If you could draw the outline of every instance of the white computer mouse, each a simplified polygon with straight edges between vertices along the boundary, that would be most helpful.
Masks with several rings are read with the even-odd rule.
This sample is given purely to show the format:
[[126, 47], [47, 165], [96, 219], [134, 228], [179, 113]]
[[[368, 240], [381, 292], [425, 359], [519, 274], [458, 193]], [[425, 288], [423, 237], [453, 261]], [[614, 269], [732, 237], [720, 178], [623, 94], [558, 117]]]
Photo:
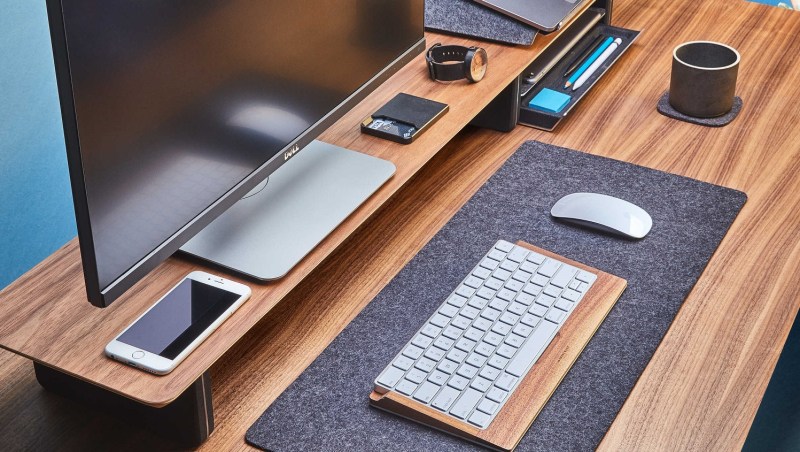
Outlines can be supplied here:
[[627, 201], [611, 196], [594, 193], [573, 193], [562, 198], [555, 203], [550, 211], [552, 216], [563, 220], [629, 238], [641, 239], [648, 234], [652, 226], [652, 218], [645, 210]]

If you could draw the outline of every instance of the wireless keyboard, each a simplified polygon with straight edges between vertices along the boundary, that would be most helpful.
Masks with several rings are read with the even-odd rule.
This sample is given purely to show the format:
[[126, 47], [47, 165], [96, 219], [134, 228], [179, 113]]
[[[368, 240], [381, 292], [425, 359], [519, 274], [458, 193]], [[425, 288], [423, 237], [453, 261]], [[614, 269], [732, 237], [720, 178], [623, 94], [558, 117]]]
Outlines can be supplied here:
[[[389, 394], [403, 406], [402, 410], [375, 404], [414, 419], [413, 410], [419, 411], [435, 422], [425, 422], [443, 430], [483, 431], [509, 427], [493, 425], [530, 373], [536, 369], [535, 365], [567, 321], [591, 293], [600, 272], [578, 267], [549, 253], [545, 254], [500, 239], [483, 257], [472, 270], [402, 348], [396, 356], [374, 381], [374, 402]], [[602, 319], [624, 289], [624, 281], [610, 275], [603, 275], [623, 282], [602, 315]], [[536, 409], [516, 439], [520, 438], [540, 409]]]

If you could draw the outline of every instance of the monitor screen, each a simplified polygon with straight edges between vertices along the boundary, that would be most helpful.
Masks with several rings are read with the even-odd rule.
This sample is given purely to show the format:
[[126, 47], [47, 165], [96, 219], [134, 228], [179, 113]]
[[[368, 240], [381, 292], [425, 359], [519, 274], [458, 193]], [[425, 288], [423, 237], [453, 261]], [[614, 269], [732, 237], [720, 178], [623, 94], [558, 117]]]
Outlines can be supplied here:
[[[247, 181], [250, 188], [259, 182], [247, 180], [258, 170], [263, 174], [268, 163], [275, 167], [283, 150], [296, 143], [316, 125], [422, 39], [423, 1], [371, 0], [51, 0], [49, 8], [80, 240], [89, 297], [94, 304], [105, 305], [121, 292], [118, 287], [113, 297], [107, 289], [141, 266], [154, 267], [153, 254], [167, 243], [170, 254], [191, 236], [176, 237], [188, 224], [206, 225], [225, 208], [208, 211], [223, 199], [228, 207], [235, 201], [225, 197], [243, 194], [242, 181]], [[61, 21], [61, 38], [53, 19]]]

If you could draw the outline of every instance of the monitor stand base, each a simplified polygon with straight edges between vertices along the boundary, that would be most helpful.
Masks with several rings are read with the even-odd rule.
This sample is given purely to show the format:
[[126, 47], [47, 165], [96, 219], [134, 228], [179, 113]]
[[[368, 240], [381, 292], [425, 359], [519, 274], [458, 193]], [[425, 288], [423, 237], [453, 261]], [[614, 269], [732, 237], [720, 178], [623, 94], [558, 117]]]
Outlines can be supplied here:
[[257, 187], [183, 246], [182, 251], [239, 273], [261, 280], [272, 280], [281, 278], [390, 178], [395, 173], [395, 166], [391, 162], [315, 140], [270, 176], [266, 185]]

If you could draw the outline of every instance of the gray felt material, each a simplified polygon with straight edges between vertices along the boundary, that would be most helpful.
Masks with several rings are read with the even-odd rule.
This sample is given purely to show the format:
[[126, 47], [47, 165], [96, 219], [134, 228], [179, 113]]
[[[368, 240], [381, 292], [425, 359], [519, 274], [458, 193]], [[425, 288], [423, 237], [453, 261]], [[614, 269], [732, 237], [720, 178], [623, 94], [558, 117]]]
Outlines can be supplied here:
[[731, 111], [724, 115], [712, 118], [699, 118], [687, 115], [675, 110], [669, 102], [669, 92], [666, 90], [657, 103], [657, 111], [663, 115], [676, 119], [694, 124], [712, 127], [721, 127], [726, 125], [733, 121], [739, 114], [743, 105], [743, 100], [739, 97], [735, 95]]
[[[276, 451], [458, 451], [478, 449], [476, 445], [368, 406], [368, 396], [379, 373], [497, 239], [522, 240], [627, 279], [629, 286], [516, 449], [520, 451], [565, 451], [590, 450], [597, 446], [662, 339], [683, 302], [745, 202], [747, 195], [738, 191], [618, 161], [537, 142], [526, 142], [490, 179], [271, 406], [247, 432], [246, 440], [253, 446]], [[586, 191], [604, 193], [633, 202], [648, 211], [655, 222], [649, 235], [640, 241], [631, 241], [556, 222], [549, 215], [550, 206], [567, 194]]]
[[472, 0], [425, 0], [425, 28], [430, 30], [517, 45], [531, 45], [537, 33], [536, 29], [476, 3]]

